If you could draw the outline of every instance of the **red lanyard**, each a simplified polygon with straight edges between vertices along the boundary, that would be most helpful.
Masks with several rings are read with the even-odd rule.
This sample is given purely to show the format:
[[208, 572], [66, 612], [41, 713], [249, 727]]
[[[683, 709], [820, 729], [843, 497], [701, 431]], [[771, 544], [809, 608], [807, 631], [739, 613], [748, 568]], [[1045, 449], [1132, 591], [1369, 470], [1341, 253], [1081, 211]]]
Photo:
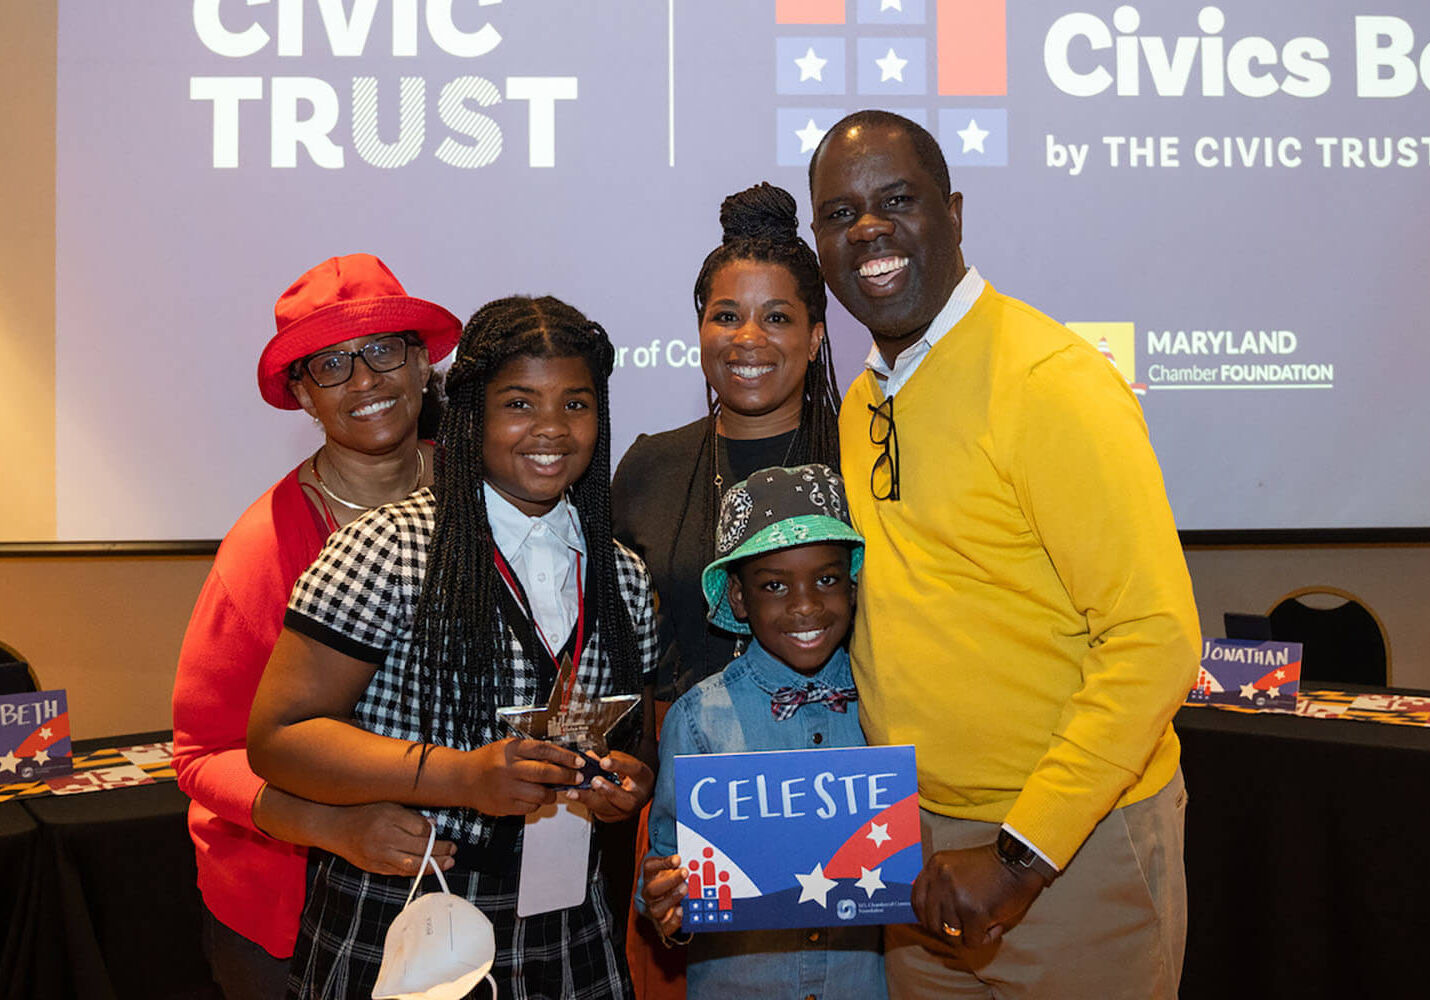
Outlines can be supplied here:
[[[584, 649], [585, 629], [585, 614], [582, 555], [578, 550], [576, 558], [578, 610], [575, 638], [575, 650], [569, 679], [561, 698], [561, 708], [566, 710], [574, 690], [579, 669], [580, 658]], [[498, 547], [493, 543], [494, 563], [499, 573], [516, 601], [531, 622], [549, 657], [556, 666], [559, 678], [561, 663], [536, 620], [511, 568]]]

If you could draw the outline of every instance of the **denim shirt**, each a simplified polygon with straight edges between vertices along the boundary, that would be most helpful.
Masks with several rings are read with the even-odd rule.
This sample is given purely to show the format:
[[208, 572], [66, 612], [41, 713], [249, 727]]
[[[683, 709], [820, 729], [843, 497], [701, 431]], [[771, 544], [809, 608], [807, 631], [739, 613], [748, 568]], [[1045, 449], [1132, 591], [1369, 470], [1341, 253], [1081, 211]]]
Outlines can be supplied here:
[[[775, 721], [770, 698], [781, 686], [801, 687], [812, 678], [836, 688], [853, 685], [848, 653], [841, 647], [813, 678], [804, 677], [764, 651], [756, 640], [745, 653], [680, 697], [665, 716], [660, 735], [660, 766], [649, 816], [651, 854], [665, 856], [677, 853], [673, 757], [686, 754], [865, 746], [855, 702], [843, 714], [822, 703], [802, 705], [786, 722]], [[880, 926], [697, 933], [689, 946], [687, 989], [689, 997], [771, 996], [816, 997], [822, 1000], [876, 1000], [886, 996]]]

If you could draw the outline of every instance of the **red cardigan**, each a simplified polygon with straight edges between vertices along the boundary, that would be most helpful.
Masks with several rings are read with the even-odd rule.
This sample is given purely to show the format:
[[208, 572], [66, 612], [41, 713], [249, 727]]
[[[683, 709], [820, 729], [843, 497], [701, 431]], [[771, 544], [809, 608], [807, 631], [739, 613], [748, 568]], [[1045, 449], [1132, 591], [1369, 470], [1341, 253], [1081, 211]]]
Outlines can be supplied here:
[[267, 837], [255, 828], [250, 813], [264, 781], [254, 774], [247, 761], [246, 730], [256, 687], [279, 634], [292, 585], [321, 550], [329, 531], [301, 491], [296, 469], [251, 505], [225, 537], [196, 603], [181, 647], [173, 697], [175, 764], [180, 789], [192, 799], [187, 820], [196, 851], [198, 884], [206, 906], [219, 921], [281, 959], [292, 956], [305, 895], [306, 849]]

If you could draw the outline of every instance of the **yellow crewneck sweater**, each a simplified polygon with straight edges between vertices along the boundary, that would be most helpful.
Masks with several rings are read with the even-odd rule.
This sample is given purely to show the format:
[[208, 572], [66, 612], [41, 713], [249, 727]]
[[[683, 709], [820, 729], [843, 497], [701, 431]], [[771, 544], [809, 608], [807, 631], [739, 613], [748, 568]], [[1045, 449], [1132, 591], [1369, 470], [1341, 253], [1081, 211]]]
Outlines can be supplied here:
[[940, 815], [1008, 823], [1059, 866], [1065, 865], [1091, 830], [1112, 808], [1145, 799], [1164, 786], [1176, 769], [1180, 747], [1169, 722], [1194, 680], [1199, 656], [1198, 618], [1179, 540], [1138, 402], [1119, 373], [1090, 345], [1058, 323], [988, 286], [965, 317], [939, 341], [893, 400], [900, 461], [900, 501], [874, 501], [869, 476], [882, 449], [871, 442], [869, 405], [883, 401], [879, 383], [867, 370], [851, 387], [840, 414], [842, 461], [854, 523], [867, 539], [851, 653], [864, 727], [870, 744], [916, 744], [922, 806]]

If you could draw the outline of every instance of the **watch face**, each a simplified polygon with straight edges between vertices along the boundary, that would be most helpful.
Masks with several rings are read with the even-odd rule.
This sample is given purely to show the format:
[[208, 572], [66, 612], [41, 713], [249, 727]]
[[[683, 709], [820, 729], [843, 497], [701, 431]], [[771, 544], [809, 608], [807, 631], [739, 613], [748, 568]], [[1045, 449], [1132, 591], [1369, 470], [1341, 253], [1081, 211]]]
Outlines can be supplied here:
[[1001, 859], [1006, 863], [1027, 866], [1033, 852], [1029, 846], [1016, 838], [1004, 829], [1000, 833], [996, 843], [996, 849]]

